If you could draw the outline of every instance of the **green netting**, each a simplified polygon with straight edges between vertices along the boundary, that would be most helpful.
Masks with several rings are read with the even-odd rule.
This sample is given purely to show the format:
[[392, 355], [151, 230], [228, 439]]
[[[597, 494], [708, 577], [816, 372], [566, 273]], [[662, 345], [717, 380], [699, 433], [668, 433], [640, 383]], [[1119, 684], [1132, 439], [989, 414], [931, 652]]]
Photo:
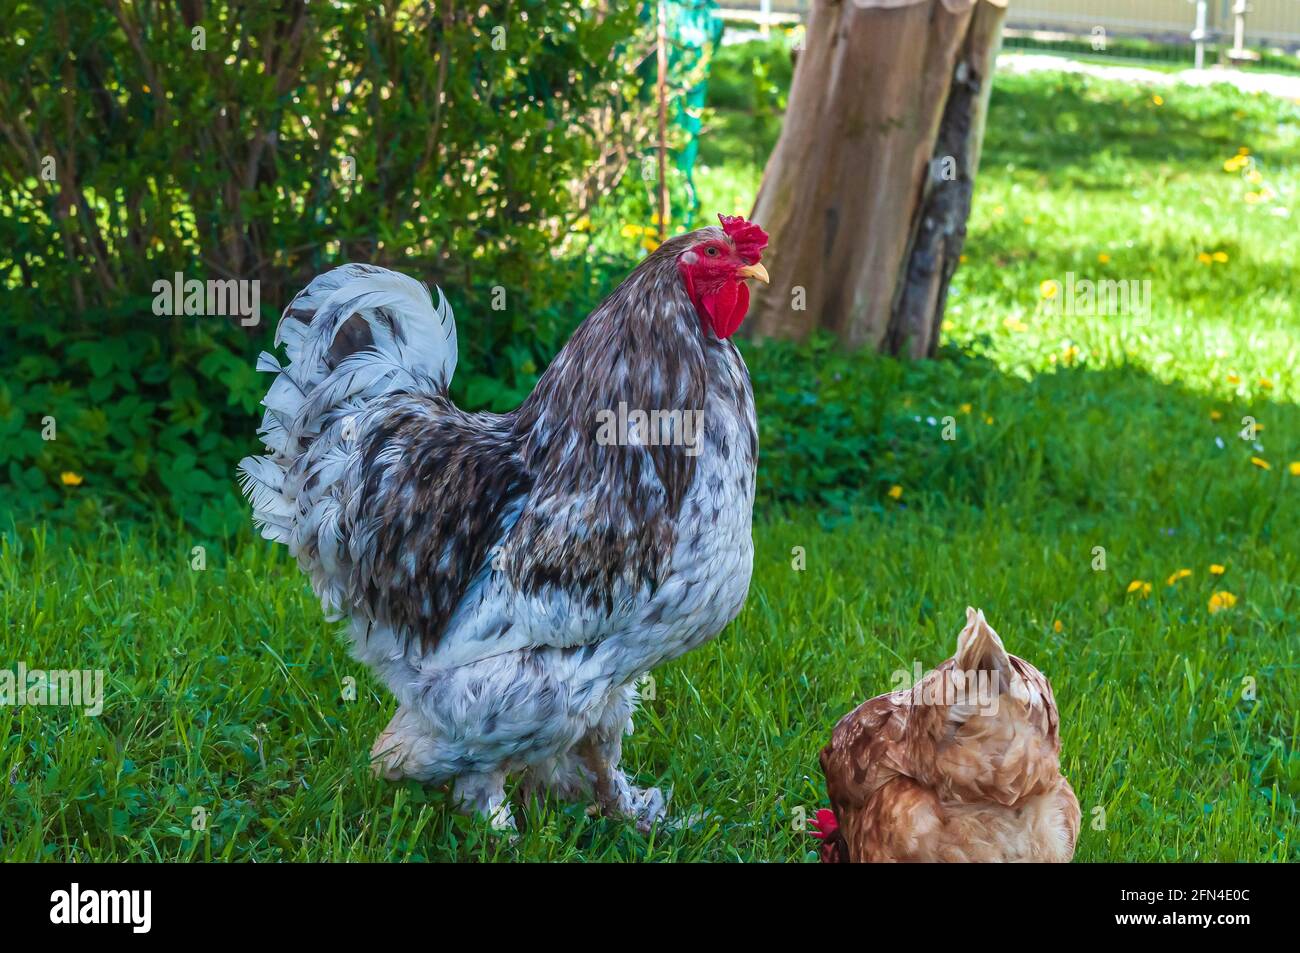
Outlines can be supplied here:
[[[688, 228], [693, 227], [698, 205], [693, 179], [693, 171], [698, 155], [698, 140], [702, 125], [701, 116], [706, 102], [708, 65], [712, 53], [721, 40], [724, 24], [716, 14], [717, 4], [712, 0], [668, 0], [664, 3], [666, 40], [668, 45], [668, 80], [670, 88], [679, 94], [673, 97], [670, 118], [674, 131], [669, 140], [679, 145], [674, 151], [674, 164], [684, 178], [687, 193], [686, 222]], [[645, 81], [645, 95], [654, 98], [658, 61], [652, 56], [640, 67]], [[643, 18], [655, 25], [660, 5], [652, 0], [643, 6]]]

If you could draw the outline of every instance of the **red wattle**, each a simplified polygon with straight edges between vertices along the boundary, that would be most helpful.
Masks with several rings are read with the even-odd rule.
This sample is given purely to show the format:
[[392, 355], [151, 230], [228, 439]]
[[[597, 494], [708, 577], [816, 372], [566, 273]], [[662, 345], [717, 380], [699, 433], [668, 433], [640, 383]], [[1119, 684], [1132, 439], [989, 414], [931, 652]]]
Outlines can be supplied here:
[[713, 330], [719, 339], [726, 339], [736, 331], [742, 322], [747, 312], [749, 304], [749, 288], [741, 281], [729, 281], [724, 283], [717, 293], [701, 296], [701, 303], [709, 316]]

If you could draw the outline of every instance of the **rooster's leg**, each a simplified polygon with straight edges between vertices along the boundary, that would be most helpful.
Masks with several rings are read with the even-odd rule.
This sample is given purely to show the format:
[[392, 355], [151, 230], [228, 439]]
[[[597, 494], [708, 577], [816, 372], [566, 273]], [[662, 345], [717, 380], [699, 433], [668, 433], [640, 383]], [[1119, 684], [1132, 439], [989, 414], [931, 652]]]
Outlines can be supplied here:
[[456, 778], [452, 796], [464, 813], [476, 813], [486, 817], [494, 829], [516, 831], [516, 824], [504, 791], [505, 772], [483, 772], [461, 775]]
[[[438, 761], [433, 730], [415, 710], [402, 705], [372, 746], [371, 758], [376, 776], [393, 781], [409, 778], [424, 782], [445, 779], [445, 759]], [[487, 818], [493, 828], [514, 831], [516, 827], [504, 789], [505, 771], [468, 773], [456, 777], [453, 789], [453, 800], [464, 813], [477, 813]]]
[[638, 789], [631, 785], [620, 767], [622, 737], [630, 728], [630, 716], [636, 695], [632, 686], [626, 686], [615, 693], [600, 720], [579, 744], [576, 750], [593, 776], [596, 806], [602, 814], [627, 817], [634, 820], [638, 829], [645, 833], [666, 816], [668, 803], [659, 788]]
[[377, 777], [392, 781], [408, 778], [423, 781], [429, 781], [434, 773], [433, 731], [414, 710], [404, 705], [399, 707], [387, 726], [372, 745], [371, 756], [373, 771]]

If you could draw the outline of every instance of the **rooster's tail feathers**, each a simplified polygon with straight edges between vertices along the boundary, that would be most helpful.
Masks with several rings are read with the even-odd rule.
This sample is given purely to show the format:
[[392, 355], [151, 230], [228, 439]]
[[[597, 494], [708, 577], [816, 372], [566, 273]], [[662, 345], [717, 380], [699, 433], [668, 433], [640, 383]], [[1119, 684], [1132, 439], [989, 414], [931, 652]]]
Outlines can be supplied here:
[[439, 289], [436, 305], [425, 285], [405, 275], [376, 266], [350, 263], [316, 277], [286, 308], [277, 330], [275, 344], [284, 346], [287, 364], [266, 352], [259, 357], [256, 369], [276, 375], [263, 401], [266, 411], [259, 433], [268, 453], [243, 460], [239, 466], [242, 487], [254, 509], [254, 520], [266, 538], [287, 543], [294, 554], [328, 573], [342, 557], [341, 510], [330, 489], [346, 470], [356, 450], [360, 418], [376, 399], [394, 392], [446, 394], [458, 356], [453, 312]]
[[347, 354], [370, 351], [388, 358], [416, 378], [422, 378], [439, 391], [446, 391], [456, 364], [456, 332], [453, 314], [440, 289], [436, 307], [426, 286], [408, 276], [376, 266], [349, 263], [317, 277], [289, 303], [278, 326], [275, 343], [284, 345], [290, 361], [289, 369], [309, 374], [333, 370]]

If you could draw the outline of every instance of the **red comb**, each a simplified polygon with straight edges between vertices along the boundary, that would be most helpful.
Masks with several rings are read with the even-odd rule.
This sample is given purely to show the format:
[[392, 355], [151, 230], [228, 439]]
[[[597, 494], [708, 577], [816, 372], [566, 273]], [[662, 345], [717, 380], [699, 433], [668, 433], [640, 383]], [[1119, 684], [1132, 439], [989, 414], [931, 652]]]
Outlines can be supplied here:
[[719, 219], [725, 233], [732, 241], [740, 255], [750, 264], [756, 263], [768, 242], [768, 234], [757, 225], [740, 216], [730, 216], [719, 214]]
[[824, 841], [838, 831], [838, 821], [833, 811], [828, 809], [820, 809], [811, 823], [814, 830], [808, 832], [814, 837]]

